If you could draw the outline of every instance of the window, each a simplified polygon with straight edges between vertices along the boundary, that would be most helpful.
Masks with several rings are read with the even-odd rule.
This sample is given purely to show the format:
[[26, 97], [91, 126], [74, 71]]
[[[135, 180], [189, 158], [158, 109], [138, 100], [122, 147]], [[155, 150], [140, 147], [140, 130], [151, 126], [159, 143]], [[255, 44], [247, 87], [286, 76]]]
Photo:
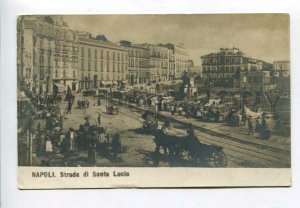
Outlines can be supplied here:
[[95, 67], [95, 71], [98, 71], [97, 61], [95, 61], [95, 66], [94, 69]]
[[97, 49], [95, 49], [95, 59], [97, 59]]
[[117, 56], [117, 60], [120, 61], [120, 53], [118, 53]]
[[66, 75], [66, 70], [63, 70], [63, 76], [65, 79]]
[[84, 57], [84, 47], [82, 47], [81, 50], [81, 57]]
[[107, 62], [107, 72], [111, 71], [110, 70], [109, 68], [110, 68], [109, 62]]
[[66, 67], [66, 58], [63, 58], [63, 67]]
[[43, 66], [44, 64], [44, 56], [43, 51], [41, 51], [40, 58], [40, 66]]
[[103, 51], [102, 49], [100, 53], [101, 59], [103, 59]]
[[107, 53], [107, 60], [109, 60], [109, 55], [110, 55], [108, 50]]
[[115, 72], [115, 63], [113, 63], [113, 72]]
[[103, 72], [103, 61], [101, 61], [101, 65], [100, 68], [101, 66], [100, 71]]
[[73, 71], [73, 78], [77, 77], [76, 76], [76, 73], [74, 69]]
[[88, 61], [88, 71], [92, 70], [91, 69], [91, 63], [92, 62]]
[[55, 67], [59, 67], [58, 60], [58, 58], [55, 58]]
[[55, 73], [55, 78], [58, 78], [58, 70], [56, 68]]
[[124, 61], [124, 56], [123, 52], [121, 56], [122, 62]]
[[82, 58], [81, 63], [81, 70], [84, 70], [84, 60]]
[[74, 69], [76, 66], [76, 61], [75, 57], [72, 57], [72, 63]]
[[92, 49], [88, 48], [88, 58], [91, 58], [91, 50]]
[[118, 72], [120, 72], [120, 64], [118, 62], [117, 71]]
[[235, 69], [235, 67], [233, 65], [231, 68], [231, 73], [233, 73]]
[[51, 51], [49, 51], [48, 56], [48, 65], [50, 68], [51, 64]]
[[115, 61], [115, 52], [113, 52], [113, 61]]
[[122, 63], [121, 68], [121, 72], [124, 73], [124, 65]]

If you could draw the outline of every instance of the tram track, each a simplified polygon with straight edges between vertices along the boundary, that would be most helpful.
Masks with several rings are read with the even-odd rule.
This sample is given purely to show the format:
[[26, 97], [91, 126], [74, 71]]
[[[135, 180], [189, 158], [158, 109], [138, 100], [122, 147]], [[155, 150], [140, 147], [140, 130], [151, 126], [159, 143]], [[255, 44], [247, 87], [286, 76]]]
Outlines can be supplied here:
[[[195, 134], [200, 138], [202, 142], [207, 144], [220, 146], [224, 148], [224, 150], [229, 158], [235, 158], [233, 162], [240, 163], [250, 163], [252, 167], [288, 167], [291, 165], [288, 163], [289, 160], [285, 158], [289, 156], [280, 152], [272, 151], [268, 148], [262, 148], [260, 145], [260, 148], [251, 145], [230, 140], [226, 140], [222, 137], [217, 136], [208, 134], [197, 129], [196, 128]], [[134, 113], [131, 109], [130, 113], [126, 112], [122, 110], [121, 113], [132, 118], [141, 122], [142, 124], [143, 120], [140, 116], [139, 109]], [[185, 134], [183, 130], [175, 129], [171, 130], [181, 134]], [[125, 110], [127, 109], [121, 108]]]

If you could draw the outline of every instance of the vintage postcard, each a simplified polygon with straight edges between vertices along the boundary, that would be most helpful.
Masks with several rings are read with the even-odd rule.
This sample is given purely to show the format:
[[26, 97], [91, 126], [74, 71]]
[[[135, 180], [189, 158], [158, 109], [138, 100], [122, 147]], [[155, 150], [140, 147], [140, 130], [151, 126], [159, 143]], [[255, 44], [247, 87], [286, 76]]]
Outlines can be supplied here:
[[213, 14], [115, 15], [23, 15], [17, 17], [17, 53], [18, 181], [20, 189], [95, 188], [148, 187], [200, 187], [291, 186], [290, 83], [290, 26], [288, 14]]

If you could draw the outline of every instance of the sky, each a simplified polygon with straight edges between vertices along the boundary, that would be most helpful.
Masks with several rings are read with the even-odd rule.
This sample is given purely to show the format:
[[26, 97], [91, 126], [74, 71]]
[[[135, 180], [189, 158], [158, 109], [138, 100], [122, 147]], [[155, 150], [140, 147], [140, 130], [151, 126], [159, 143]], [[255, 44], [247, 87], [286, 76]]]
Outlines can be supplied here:
[[121, 40], [127, 40], [133, 43], [150, 43], [154, 44], [161, 43], [183, 43], [189, 54], [189, 58], [194, 61], [195, 65], [201, 65], [200, 56], [218, 51], [221, 48], [226, 48], [237, 47], [249, 57], [261, 59], [271, 63], [277, 60], [289, 60], [290, 42], [289, 16], [286, 14], [221, 14], [194, 15], [184, 14], [182, 15], [73, 15], [63, 16], [64, 19], [72, 29], [90, 32], [94, 36], [100, 34], [104, 34], [111, 42], [118, 42]]

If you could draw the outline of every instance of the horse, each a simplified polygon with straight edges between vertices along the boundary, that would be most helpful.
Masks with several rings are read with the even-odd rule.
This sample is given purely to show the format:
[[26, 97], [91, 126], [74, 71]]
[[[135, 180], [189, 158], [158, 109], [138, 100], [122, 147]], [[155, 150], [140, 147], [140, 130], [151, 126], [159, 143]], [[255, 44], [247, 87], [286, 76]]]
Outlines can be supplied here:
[[155, 150], [155, 152], [159, 152], [159, 151], [162, 146], [164, 153], [165, 156], [170, 155], [175, 155], [176, 151], [176, 146], [180, 146], [182, 142], [182, 138], [176, 136], [165, 134], [161, 129], [157, 129], [154, 133], [154, 141], [156, 145]]

